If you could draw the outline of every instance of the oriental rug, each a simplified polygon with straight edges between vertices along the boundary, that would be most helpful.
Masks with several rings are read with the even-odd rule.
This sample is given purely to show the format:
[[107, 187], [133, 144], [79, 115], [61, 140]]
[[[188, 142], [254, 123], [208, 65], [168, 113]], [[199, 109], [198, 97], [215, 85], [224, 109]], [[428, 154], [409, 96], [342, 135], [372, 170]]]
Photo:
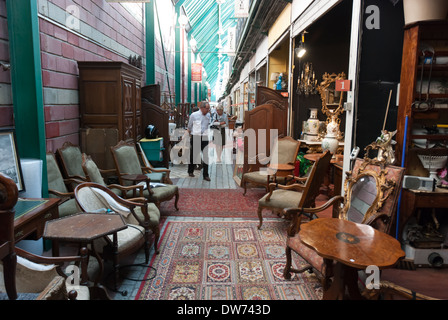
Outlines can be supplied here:
[[[263, 189], [249, 189], [244, 197], [243, 193], [243, 189], [195, 189], [181, 188], [179, 191], [178, 212], [174, 207], [174, 200], [163, 202], [160, 207], [161, 216], [220, 217], [230, 217], [249, 218], [257, 217], [258, 200], [263, 197], [267, 192]], [[272, 214], [269, 210], [265, 210], [262, 216], [269, 217], [277, 217], [277, 215]]]
[[[282, 275], [285, 262], [285, 247], [287, 222], [281, 219], [266, 219], [261, 230], [257, 229], [258, 219], [225, 219], [218, 221], [174, 221], [167, 219], [160, 240], [160, 254], [152, 256], [151, 265], [156, 270], [154, 278], [142, 283], [135, 298], [137, 300], [313, 300], [322, 298], [322, 287], [316, 276], [307, 272], [293, 275], [291, 280], [285, 280]], [[293, 264], [297, 267], [305, 263], [300, 257], [294, 254]], [[151, 272], [155, 273], [153, 269], [149, 269], [146, 276]]]

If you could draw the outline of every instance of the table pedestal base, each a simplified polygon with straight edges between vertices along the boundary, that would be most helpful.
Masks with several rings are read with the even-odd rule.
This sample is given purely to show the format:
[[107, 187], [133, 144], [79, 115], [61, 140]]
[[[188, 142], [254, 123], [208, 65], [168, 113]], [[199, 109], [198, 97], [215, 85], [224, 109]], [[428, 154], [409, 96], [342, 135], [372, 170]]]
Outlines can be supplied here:
[[332, 283], [329, 289], [324, 292], [323, 296], [323, 300], [359, 300], [363, 299], [362, 295], [360, 294], [357, 282], [358, 280], [358, 270], [354, 268], [345, 265], [341, 263], [337, 262], [334, 267], [334, 278]]

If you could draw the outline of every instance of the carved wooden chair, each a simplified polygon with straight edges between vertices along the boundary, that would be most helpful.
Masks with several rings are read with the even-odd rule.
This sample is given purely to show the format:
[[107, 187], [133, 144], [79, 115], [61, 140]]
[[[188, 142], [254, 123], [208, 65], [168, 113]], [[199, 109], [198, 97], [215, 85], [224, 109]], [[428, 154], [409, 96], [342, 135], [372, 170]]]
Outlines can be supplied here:
[[90, 291], [84, 284], [85, 277], [81, 281], [81, 285], [74, 290], [66, 284], [67, 275], [60, 268], [68, 263], [81, 263], [81, 273], [83, 276], [87, 274], [87, 250], [82, 250], [81, 256], [53, 257], [45, 257], [32, 254], [22, 249], [15, 247], [14, 242], [14, 207], [18, 199], [18, 192], [17, 187], [14, 181], [8, 177], [0, 174], [0, 241], [0, 257], [3, 261], [0, 264], [0, 292], [6, 292], [10, 300], [15, 300], [19, 297], [24, 298], [42, 300], [54, 300], [71, 299], [86, 300], [90, 299]]
[[[160, 172], [155, 172], [149, 168], [141, 166], [135, 144], [130, 142], [120, 141], [116, 146], [110, 147], [119, 178], [120, 185], [127, 186], [138, 183], [144, 183], [147, 187], [144, 191], [143, 195], [149, 202], [153, 202], [160, 208], [161, 203], [175, 198], [175, 207], [177, 211], [178, 209], [177, 205], [179, 197], [179, 191], [178, 186], [167, 184], [152, 188], [150, 183], [162, 181], [164, 175]], [[129, 179], [129, 176], [133, 176], [134, 177]]]
[[[294, 166], [300, 146], [300, 142], [288, 136], [276, 140], [271, 151], [271, 158], [269, 162], [271, 164], [290, 164]], [[248, 172], [244, 174], [241, 181], [241, 185], [244, 189], [244, 196], [246, 193], [248, 185], [265, 187], [267, 192], [269, 191], [269, 183], [273, 181], [273, 176], [268, 174], [265, 167], [261, 167], [257, 165], [250, 166]], [[266, 163], [266, 154], [259, 154], [254, 160], [262, 163]], [[286, 179], [283, 177], [278, 177], [277, 181], [283, 183]]]
[[[114, 235], [110, 235], [94, 240], [95, 250], [106, 260], [113, 261], [113, 268], [115, 275], [115, 286], [114, 291], [118, 292], [117, 289], [117, 280], [119, 277], [119, 270], [118, 263], [126, 257], [138, 251], [143, 247], [145, 255], [145, 266], [149, 263], [150, 243], [150, 232], [154, 233], [154, 244], [155, 254], [159, 253], [158, 246], [158, 242], [160, 234], [160, 212], [154, 203], [148, 203], [146, 199], [141, 197], [130, 199], [124, 199], [118, 196], [109, 189], [99, 184], [88, 182], [78, 185], [75, 189], [75, 197], [77, 202], [84, 212], [94, 212], [105, 213], [109, 212], [121, 215], [126, 223], [127, 228], [117, 232], [116, 235], [117, 247], [114, 246]], [[126, 290], [120, 293], [126, 295]]]
[[315, 198], [319, 195], [319, 191], [330, 164], [332, 154], [328, 151], [315, 161], [308, 178], [292, 177], [297, 182], [287, 186], [274, 183], [269, 183], [269, 192], [259, 200], [258, 211], [258, 215], [260, 222], [258, 229], [260, 229], [263, 221], [262, 212], [265, 209], [271, 210], [282, 216], [285, 209], [290, 208], [314, 207], [315, 203]]
[[[158, 241], [160, 233], [159, 225], [160, 219], [160, 212], [154, 203], [148, 203], [146, 199], [141, 197], [129, 199], [124, 199], [118, 196], [105, 186], [96, 183], [86, 182], [79, 185], [75, 188], [75, 198], [83, 212], [105, 212], [109, 209], [113, 212], [121, 214], [129, 227], [117, 233], [119, 246], [118, 251], [118, 259], [139, 249], [144, 245], [145, 251], [145, 263], [149, 262], [150, 237], [150, 230], [155, 234], [154, 244], [155, 250], [158, 254]], [[103, 243], [105, 257], [113, 257], [111, 237], [107, 237]]]
[[170, 178], [170, 174], [171, 170], [168, 169], [163, 167], [153, 167], [150, 162], [147, 158], [139, 142], [137, 142], [136, 145], [137, 151], [140, 156], [143, 166], [148, 168], [154, 173], [162, 173], [162, 178], [160, 182], [168, 184], [173, 184], [172, 180]]
[[83, 153], [82, 156], [82, 168], [85, 174], [87, 182], [91, 182], [96, 183], [108, 188], [117, 195], [126, 198], [132, 198], [135, 194], [136, 190], [138, 190], [138, 195], [143, 197], [143, 186], [135, 185], [128, 186], [124, 186], [117, 184], [111, 184], [107, 185], [105, 181], [105, 177], [111, 174], [116, 173], [116, 169], [110, 169], [104, 170], [99, 168], [90, 156]]
[[[322, 282], [324, 289], [329, 288], [333, 271], [333, 264], [332, 260], [322, 258], [313, 250], [302, 243], [299, 234], [301, 223], [308, 219], [314, 219], [319, 217], [319, 213], [332, 206], [337, 206], [337, 210], [333, 210], [333, 218], [344, 219], [359, 223], [367, 224], [385, 233], [390, 233], [391, 224], [394, 220], [400, 188], [405, 168], [390, 166], [386, 166], [384, 161], [382, 162], [368, 158], [367, 153], [364, 159], [357, 159], [353, 169], [346, 173], [346, 178], [344, 186], [345, 196], [335, 196], [323, 205], [317, 208], [306, 206], [290, 209], [285, 209], [284, 213], [292, 217], [286, 245], [286, 265], [284, 271], [284, 279], [290, 279], [292, 273], [300, 273], [311, 269]], [[297, 269], [292, 267], [292, 250], [308, 263], [303, 267]], [[343, 200], [343, 206], [339, 205]]]
[[81, 166], [81, 151], [80, 147], [73, 144], [67, 141], [63, 145], [62, 147], [57, 149], [56, 154], [57, 159], [60, 165], [62, 175], [66, 179], [72, 178], [79, 180], [85, 180], [85, 174]]
[[50, 198], [60, 198], [61, 200], [58, 207], [60, 217], [71, 215], [81, 211], [77, 205], [74, 197], [74, 193], [70, 191], [71, 186], [84, 182], [84, 181], [72, 178], [64, 179], [62, 175], [61, 171], [56, 160], [55, 154], [51, 152], [47, 152], [46, 157], [47, 168], [48, 190]]

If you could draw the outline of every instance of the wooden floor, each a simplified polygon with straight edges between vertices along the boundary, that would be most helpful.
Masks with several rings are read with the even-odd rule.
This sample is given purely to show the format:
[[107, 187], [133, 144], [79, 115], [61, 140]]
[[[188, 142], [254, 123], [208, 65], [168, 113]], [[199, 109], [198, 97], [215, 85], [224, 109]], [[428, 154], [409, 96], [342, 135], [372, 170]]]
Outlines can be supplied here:
[[170, 166], [171, 171], [170, 176], [175, 184], [182, 188], [211, 189], [235, 189], [239, 188], [234, 179], [233, 180], [234, 162], [232, 148], [230, 147], [225, 148], [222, 155], [222, 162], [217, 164], [216, 159], [215, 150], [212, 145], [209, 151], [209, 157], [210, 161], [209, 168], [209, 176], [211, 180], [210, 182], [203, 180], [202, 170], [194, 170], [195, 177], [189, 177], [187, 172], [188, 166], [187, 164], [179, 164]]

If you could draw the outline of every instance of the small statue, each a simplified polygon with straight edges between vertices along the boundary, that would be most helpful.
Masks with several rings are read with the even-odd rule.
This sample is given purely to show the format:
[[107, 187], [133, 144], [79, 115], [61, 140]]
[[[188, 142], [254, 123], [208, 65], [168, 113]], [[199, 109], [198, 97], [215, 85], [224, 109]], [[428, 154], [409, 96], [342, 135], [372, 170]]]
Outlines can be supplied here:
[[280, 74], [276, 83], [276, 90], [282, 90], [282, 85], [283, 73], [280, 73]]
[[395, 154], [394, 150], [392, 146], [396, 144], [396, 141], [392, 140], [393, 136], [397, 133], [397, 130], [390, 132], [386, 130], [382, 130], [381, 132], [381, 136], [377, 138], [377, 140], [373, 143], [376, 144], [378, 148], [378, 152], [377, 159], [379, 161], [386, 161], [387, 164], [394, 164], [396, 159], [395, 158]]

